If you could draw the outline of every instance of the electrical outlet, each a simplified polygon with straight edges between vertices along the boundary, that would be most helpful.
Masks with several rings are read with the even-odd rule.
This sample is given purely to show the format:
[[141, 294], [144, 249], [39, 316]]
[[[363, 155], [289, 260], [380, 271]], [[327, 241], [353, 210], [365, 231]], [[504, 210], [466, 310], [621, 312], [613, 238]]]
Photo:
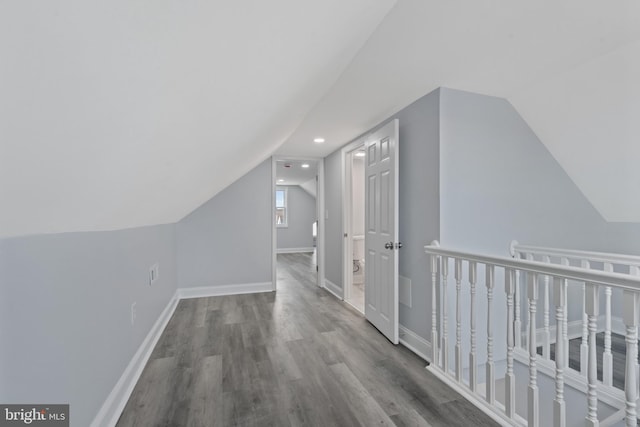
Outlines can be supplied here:
[[136, 320], [137, 315], [136, 302], [133, 302], [131, 306], [131, 324], [134, 325]]
[[149, 272], [149, 284], [150, 286], [158, 279], [159, 275], [159, 265], [160, 264], [156, 263], [150, 267]]

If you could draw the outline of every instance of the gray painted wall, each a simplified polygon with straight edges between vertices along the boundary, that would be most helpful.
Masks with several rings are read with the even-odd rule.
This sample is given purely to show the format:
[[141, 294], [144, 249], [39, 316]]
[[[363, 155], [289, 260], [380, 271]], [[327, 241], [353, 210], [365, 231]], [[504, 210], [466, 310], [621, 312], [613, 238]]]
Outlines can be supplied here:
[[636, 223], [619, 223], [606, 223], [605, 227], [606, 233], [604, 245], [607, 251], [627, 254], [640, 255], [640, 224]]
[[411, 280], [411, 288], [412, 308], [400, 304], [400, 323], [423, 337], [429, 337], [431, 297], [431, 274], [429, 264], [423, 247], [439, 237], [440, 218], [439, 181], [439, 108], [440, 90], [436, 90], [418, 100], [401, 111], [396, 116], [399, 120], [400, 129], [399, 158], [400, 169], [399, 178], [399, 222], [400, 240], [403, 244], [399, 257], [399, 274]]
[[342, 274], [343, 254], [342, 199], [341, 191], [342, 173], [342, 162], [340, 149], [325, 158], [325, 209], [328, 215], [325, 220], [325, 278], [340, 288], [343, 288]]
[[[69, 403], [73, 426], [88, 426], [117, 382], [140, 345], [176, 291], [175, 236], [173, 224], [117, 231], [43, 235], [0, 240], [0, 340], [3, 344], [0, 353], [0, 401], [4, 403]], [[149, 266], [159, 262], [159, 278], [151, 287], [148, 283]], [[137, 305], [137, 319], [135, 325], [131, 325], [131, 304], [135, 301]]]
[[268, 159], [211, 199], [177, 224], [177, 248], [178, 282], [181, 288], [272, 282], [272, 214], [271, 210], [272, 202], [271, 159]]
[[314, 245], [312, 231], [312, 226], [316, 219], [316, 199], [299, 186], [278, 186], [277, 189], [287, 188], [287, 227], [281, 227], [277, 228], [277, 249], [312, 248]]
[[604, 222], [600, 215], [589, 202], [510, 103], [503, 99], [443, 88], [441, 92], [441, 243], [449, 247], [507, 256], [509, 242], [514, 238], [526, 244], [598, 250], [603, 249]]

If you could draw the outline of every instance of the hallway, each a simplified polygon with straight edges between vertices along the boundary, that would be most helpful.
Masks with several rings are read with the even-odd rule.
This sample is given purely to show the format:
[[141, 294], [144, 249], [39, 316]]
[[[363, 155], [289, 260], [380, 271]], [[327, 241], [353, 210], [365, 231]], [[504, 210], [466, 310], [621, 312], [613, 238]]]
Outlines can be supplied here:
[[119, 421], [118, 426], [303, 426], [361, 426], [384, 425], [413, 426], [489, 426], [495, 423], [424, 369], [425, 363], [404, 347], [392, 345], [358, 313], [315, 284], [315, 267], [309, 254], [278, 254], [278, 292], [192, 299], [181, 301], [155, 349]]

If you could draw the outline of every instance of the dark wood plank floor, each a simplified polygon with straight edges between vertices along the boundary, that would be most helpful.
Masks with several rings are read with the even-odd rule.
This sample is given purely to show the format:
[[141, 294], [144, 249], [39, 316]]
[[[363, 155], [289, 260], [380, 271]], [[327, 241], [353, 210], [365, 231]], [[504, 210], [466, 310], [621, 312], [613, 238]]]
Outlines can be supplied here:
[[133, 426], [358, 426], [390, 425], [405, 426], [491, 426], [496, 424], [471, 404], [424, 369], [425, 363], [404, 347], [392, 345], [356, 311], [315, 285], [315, 268], [307, 254], [278, 255], [278, 292], [182, 300], [155, 349], [118, 423], [118, 427]]

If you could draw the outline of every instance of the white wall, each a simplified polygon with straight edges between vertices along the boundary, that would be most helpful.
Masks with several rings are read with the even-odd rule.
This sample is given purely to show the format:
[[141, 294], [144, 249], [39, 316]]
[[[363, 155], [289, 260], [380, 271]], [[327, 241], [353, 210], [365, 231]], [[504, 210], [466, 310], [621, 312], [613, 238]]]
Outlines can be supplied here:
[[316, 200], [299, 186], [277, 186], [278, 189], [287, 188], [287, 227], [277, 227], [277, 250], [283, 250], [308, 249], [314, 247], [313, 234], [313, 224], [316, 220]]
[[[3, 344], [0, 353], [0, 401], [4, 403], [70, 403], [72, 426], [89, 425], [176, 290], [175, 245], [174, 224], [108, 232], [90, 232], [44, 235], [0, 240], [0, 340]], [[149, 266], [159, 262], [159, 278], [151, 287], [148, 283]], [[137, 303], [137, 320], [131, 325], [131, 305]]]
[[365, 183], [364, 158], [354, 156], [352, 162], [352, 208], [351, 212], [352, 216], [352, 236], [363, 236], [365, 229], [364, 221], [365, 219]]

